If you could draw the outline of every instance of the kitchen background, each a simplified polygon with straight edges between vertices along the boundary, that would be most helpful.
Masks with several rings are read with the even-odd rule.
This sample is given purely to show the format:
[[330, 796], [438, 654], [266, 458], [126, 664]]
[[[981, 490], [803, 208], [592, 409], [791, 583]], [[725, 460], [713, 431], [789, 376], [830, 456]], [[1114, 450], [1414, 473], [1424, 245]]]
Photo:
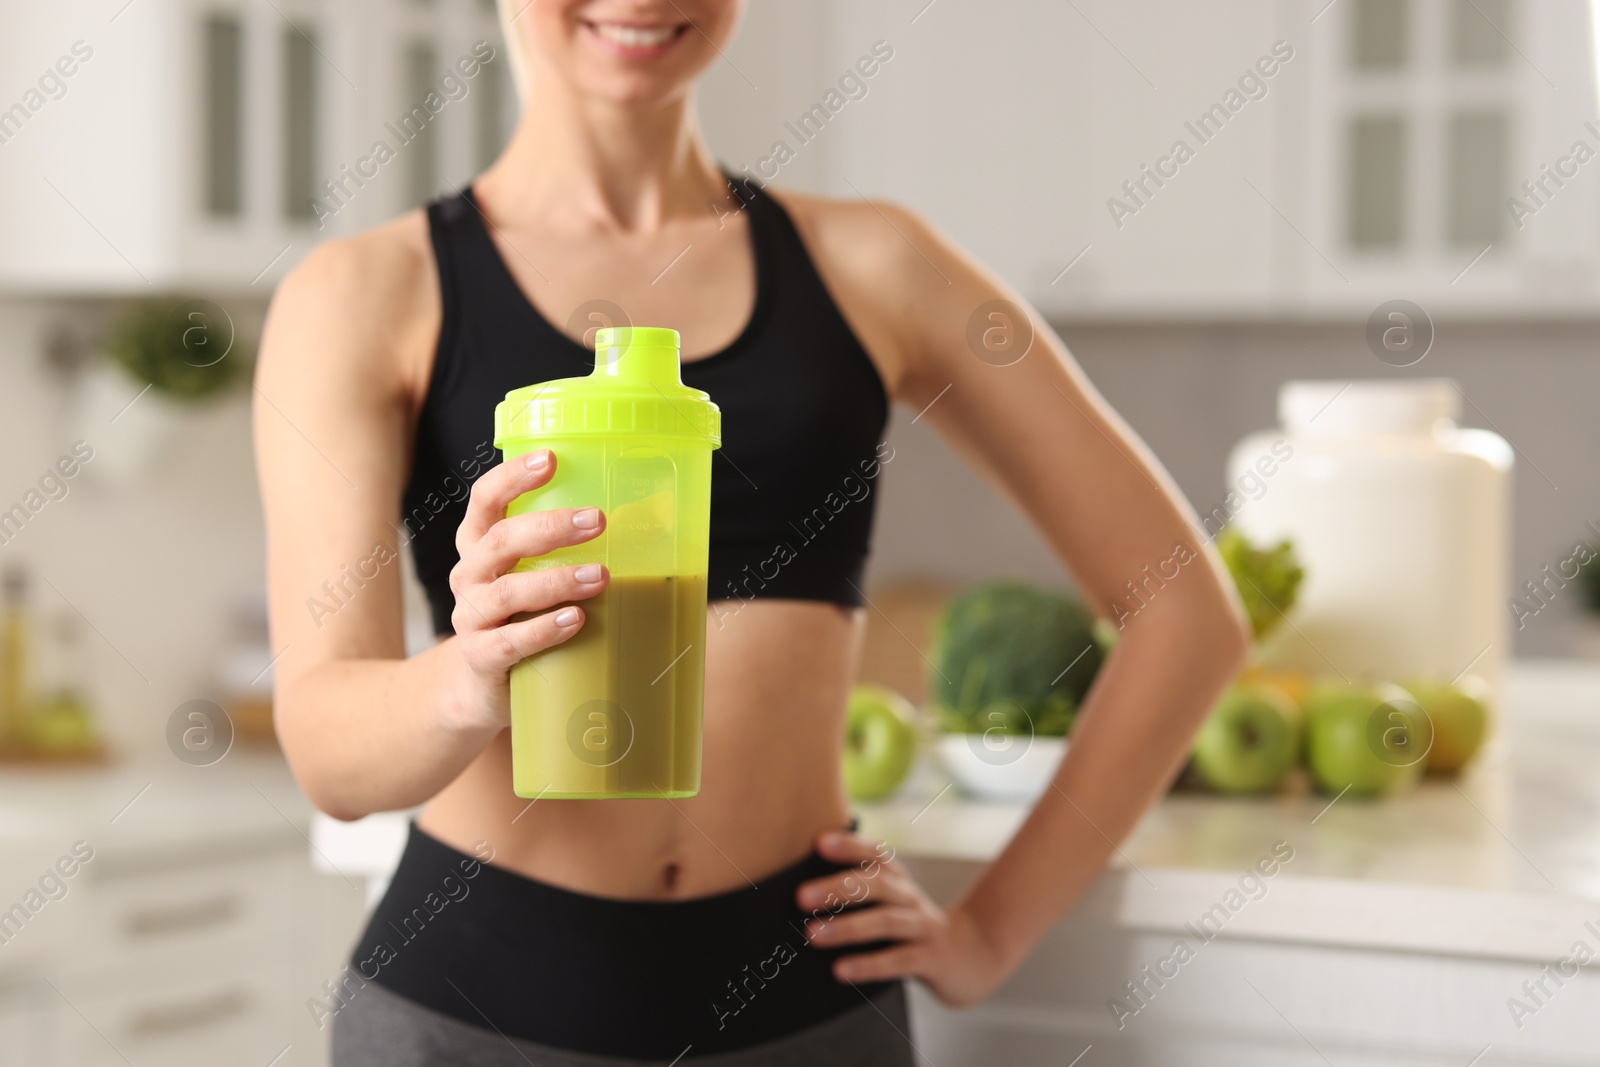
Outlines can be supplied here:
[[[727, 165], [802, 191], [892, 199], [924, 214], [1031, 300], [1202, 512], [1223, 501], [1227, 452], [1246, 433], [1275, 425], [1277, 388], [1288, 379], [1454, 378], [1465, 397], [1464, 423], [1496, 430], [1516, 449], [1511, 576], [1517, 586], [1600, 536], [1594, 455], [1600, 454], [1600, 165], [1569, 164], [1578, 141], [1600, 150], [1594, 13], [1580, 0], [1254, 0], [976, 4], [968, 0], [753, 0], [742, 34], [705, 81], [701, 110], [710, 142]], [[168, 719], [187, 700], [253, 700], [272, 652], [262, 646], [263, 533], [251, 454], [249, 385], [192, 404], [169, 400], [107, 370], [102, 351], [131, 299], [176, 292], [214, 300], [247, 357], [275, 283], [320, 241], [362, 228], [464, 183], [497, 152], [517, 111], [492, 2], [461, 0], [91, 0], [0, 9], [0, 512], [21, 502], [81, 439], [94, 457], [0, 546], [0, 567], [29, 571], [28, 604], [41, 629], [68, 618], [82, 670], [66, 667], [101, 727], [128, 799], [148, 780], [173, 787], [161, 810], [197, 819], [211, 801], [208, 772], [170, 766]], [[946, 589], [1002, 575], [1061, 585], [1067, 576], [1023, 521], [907, 411], [897, 411], [889, 435], [898, 457], [884, 472], [871, 590]], [[11, 944], [1, 949], [0, 1030], [17, 1036], [0, 1062], [120, 1062], [86, 1035], [67, 1053], [57, 1040], [130, 986], [109, 977], [64, 1008], [34, 987]], [[1518, 657], [1600, 658], [1600, 623], [1575, 588], [1512, 633]], [[331, 976], [360, 902], [324, 864], [316, 883], [292, 883], [331, 916], [286, 969]], [[1436, 332], [1425, 359], [1401, 370], [1381, 360], [1367, 342], [1368, 316], [1395, 298], [1420, 305]], [[251, 815], [304, 864], [303, 817], [267, 753], [239, 741], [249, 783], [272, 810]], [[494, 54], [409, 144], [394, 127], [479, 40]], [[249, 1015], [225, 994], [200, 993], [127, 1024], [156, 1045], [191, 1019]], [[1188, 131], [1263, 55], [1280, 59], [1258, 94], [1203, 140]], [[893, 54], [824, 122], [812, 110], [879, 41]], [[0, 791], [21, 823], [50, 772], [0, 770]], [[8, 906], [63, 847], [6, 864], [0, 906]], [[1179, 137], [1200, 145], [1164, 183], [1140, 182]], [[379, 138], [400, 146], [372, 178], [349, 178]], [[86, 960], [81, 973], [109, 973], [144, 950], [136, 945]], [[318, 1063], [315, 1043], [297, 1038], [284, 1063]], [[44, 967], [57, 949], [30, 927]], [[189, 921], [150, 911], [145, 926]]]

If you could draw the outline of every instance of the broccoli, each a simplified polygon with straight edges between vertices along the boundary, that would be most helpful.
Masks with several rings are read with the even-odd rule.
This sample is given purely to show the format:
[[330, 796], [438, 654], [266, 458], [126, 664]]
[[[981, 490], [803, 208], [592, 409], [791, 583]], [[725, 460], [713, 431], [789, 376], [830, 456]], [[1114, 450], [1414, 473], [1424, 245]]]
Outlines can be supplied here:
[[1094, 616], [1075, 598], [1018, 582], [1004, 581], [977, 586], [948, 604], [935, 622], [929, 688], [943, 728], [949, 732], [982, 732], [998, 727], [1009, 733], [1064, 737], [1104, 658], [1104, 651], [1093, 635]]

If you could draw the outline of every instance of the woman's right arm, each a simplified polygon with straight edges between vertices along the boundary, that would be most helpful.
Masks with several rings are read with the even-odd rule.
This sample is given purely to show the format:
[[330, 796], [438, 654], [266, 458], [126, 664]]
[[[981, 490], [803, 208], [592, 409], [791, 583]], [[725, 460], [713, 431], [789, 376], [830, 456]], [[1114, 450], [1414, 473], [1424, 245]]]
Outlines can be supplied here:
[[413, 219], [317, 250], [280, 285], [267, 318], [256, 381], [254, 431], [267, 530], [268, 586], [275, 668], [274, 701], [278, 737], [302, 789], [321, 810], [343, 820], [424, 802], [452, 781], [508, 723], [508, 672], [521, 658], [570, 638], [583, 625], [582, 609], [556, 607], [598, 594], [609, 576], [569, 567], [508, 574], [517, 561], [598, 536], [605, 522], [593, 509], [540, 511], [505, 520], [506, 504], [549, 479], [557, 460], [546, 453], [499, 465], [477, 479], [456, 541], [462, 560], [452, 574], [457, 635], [407, 660], [404, 647], [398, 526], [401, 497], [411, 464], [413, 428], [439, 326], [439, 296], [425, 234], [417, 241]]

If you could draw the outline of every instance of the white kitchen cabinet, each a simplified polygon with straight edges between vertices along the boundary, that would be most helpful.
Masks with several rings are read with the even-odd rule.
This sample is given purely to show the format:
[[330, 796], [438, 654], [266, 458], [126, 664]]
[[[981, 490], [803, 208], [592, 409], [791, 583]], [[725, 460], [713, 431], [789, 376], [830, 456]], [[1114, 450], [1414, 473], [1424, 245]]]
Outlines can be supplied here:
[[[385, 218], [468, 179], [501, 141], [514, 114], [492, 4], [471, 0], [94, 0], [72, 4], [12, 4], [0, 9], [0, 69], [7, 70], [0, 110], [0, 289], [30, 293], [139, 294], [177, 288], [263, 293], [319, 240]], [[408, 136], [403, 120], [481, 40], [496, 57], [455, 88], [439, 92], [418, 137]], [[393, 163], [370, 163], [370, 181], [349, 177], [379, 141], [387, 141]]]
[[[1576, 1067], [1592, 1063], [1593, 1020], [1600, 1009], [1600, 973], [1586, 966], [1571, 978], [1518, 1030], [1505, 1005], [1552, 960], [1487, 953], [1335, 946], [1306, 939], [1242, 931], [1203, 944], [1176, 922], [1136, 930], [1128, 919], [1093, 913], [1059, 922], [1025, 964], [987, 1002], [966, 1011], [951, 1011], [919, 987], [913, 994], [914, 1039], [942, 1067], [1060, 1067], [1091, 1045], [1083, 1061], [1114, 1067], [1326, 1067], [1433, 1067]], [[937, 900], [952, 901], [976, 869], [970, 864], [912, 861], [913, 872]], [[1178, 938], [1195, 947], [1194, 957], [1166, 977], [1146, 978], [1143, 969], [1170, 957]], [[1147, 999], [1142, 1007], [1124, 991], [1126, 982], [1143, 982]], [[1110, 1008], [1114, 997], [1138, 1012], [1121, 1016]], [[1168, 889], [1166, 872], [1151, 868], [1145, 873]], [[1104, 881], [1086, 910], [1094, 912], [1108, 886]], [[1108, 876], [1111, 883], [1141, 876], [1126, 872]], [[1578, 924], [1572, 936], [1597, 940]]]
[[[1600, 153], [1589, 6], [1581, 0], [1223, 0], [1208, 4], [1027, 1], [998, 7], [922, 0], [870, 5], [831, 0], [805, 12], [758, 9], [703, 88], [713, 145], [736, 172], [782, 140], [792, 153], [774, 180], [841, 196], [885, 196], [923, 212], [1052, 316], [1363, 316], [1388, 299], [1407, 298], [1438, 315], [1589, 314], [1600, 294], [1600, 163], [1584, 163], [1515, 227], [1505, 202], [1584, 142]], [[187, 287], [262, 293], [320, 240], [367, 227], [465, 183], [499, 148], [516, 116], [509, 69], [490, 0], [91, 0], [78, 4], [10, 5], [0, 12], [1, 108], [0, 289], [48, 293], [131, 293]], [[1401, 234], [1390, 242], [1353, 239], [1353, 188], [1395, 188]], [[881, 40], [894, 54], [811, 138], [792, 130]], [[421, 138], [402, 129], [407, 116], [481, 40], [496, 56], [442, 100]], [[1369, 34], [1403, 41], [1399, 63], [1365, 69], [1351, 62], [1359, 27], [1374, 9], [1394, 17]], [[79, 41], [93, 55], [46, 95], [37, 83]], [[1280, 40], [1294, 55], [1257, 89], [1239, 82]], [[1243, 102], [1214, 136], [1197, 137], [1196, 123], [1234, 91]], [[1464, 229], [1451, 224], [1458, 187], [1492, 210]], [[1456, 42], [1463, 24], [1477, 26], [1465, 61]], [[1168, 163], [1179, 140], [1194, 156]]]
[[113, 772], [0, 773], [0, 907], [11, 907], [78, 840], [94, 851], [66, 881], [67, 893], [43, 906], [0, 947], [0, 1067], [185, 1067], [224, 1063], [309, 1067], [326, 1062], [327, 1036], [305, 1005], [340, 968], [366, 906], [358, 884], [335, 871], [317, 872], [307, 852], [310, 808], [299, 795], [280, 758], [234, 753], [216, 767], [132, 766]]
[[[1543, 177], [1580, 140], [1600, 153], [1600, 125], [1594, 126], [1596, 91], [1588, 6], [1576, 0], [1384, 0], [1384, 4], [1343, 2], [1313, 27], [1305, 121], [1286, 131], [1282, 152], [1288, 184], [1305, 191], [1304, 238], [1288, 234], [1277, 300], [1298, 310], [1365, 312], [1388, 300], [1406, 297], [1432, 312], [1528, 315], [1590, 312], [1600, 294], [1600, 165], [1569, 166], [1567, 179]], [[1366, 170], [1368, 185], [1392, 186], [1393, 218], [1364, 235], [1358, 174]], [[1546, 180], [1547, 195], [1531, 199], [1520, 187], [1528, 180]], [[1363, 36], [1391, 43], [1363, 57]], [[1534, 207], [1534, 214], [1513, 218], [1512, 199]], [[1387, 131], [1394, 135], [1394, 158], [1379, 144]]]
[[135, 874], [98, 877], [92, 864], [87, 868], [92, 904], [80, 921], [78, 942], [70, 957], [79, 973], [95, 973], [98, 969], [136, 967], [147, 958], [159, 959], [176, 954], [202, 954], [221, 940], [257, 939], [267, 942], [290, 943], [297, 915], [306, 904], [308, 865], [287, 837], [273, 853], [196, 866], [178, 865]]
[[[1404, 297], [1437, 314], [1587, 314], [1600, 294], [1600, 163], [1586, 165], [1518, 230], [1504, 201], [1583, 140], [1600, 152], [1600, 135], [1588, 131], [1596, 98], [1588, 5], [1579, 0], [1227, 0], [1209, 4], [1024, 3], [992, 7], [908, 0], [890, 7], [835, 2], [829, 6], [830, 59], [818, 73], [818, 89], [875, 39], [889, 40], [897, 50], [866, 98], [843, 109], [820, 142], [822, 184], [831, 194], [885, 196], [924, 212], [1051, 316], [1365, 316], [1383, 301]], [[1394, 243], [1352, 240], [1352, 170], [1374, 154], [1353, 149], [1353, 131], [1363, 116], [1400, 118], [1398, 191], [1401, 233]], [[1278, 41], [1294, 55], [1258, 88], [1251, 83], [1221, 131], [1198, 137], [1196, 125]], [[1368, 33], [1400, 42], [1401, 60], [1390, 68], [1360, 69], [1352, 62], [1354, 40], [1374, 10], [1391, 19]], [[1145, 175], [1181, 139], [1195, 152], [1158, 186]], [[1456, 189], [1478, 208], [1474, 225], [1451, 226]], [[1140, 204], [1123, 188], [1124, 181], [1145, 182]], [[1136, 209], [1113, 219], [1112, 198]]]
[[[1263, 305], [1270, 289], [1269, 226], [1254, 210], [1245, 175], [1273, 196], [1272, 131], [1278, 86], [1298, 73], [1292, 65], [1268, 82], [1268, 97], [1245, 107], [1216, 138], [1203, 145], [1183, 126], [1220, 99], [1278, 36], [1271, 0], [1216, 5], [1028, 4], [997, 7], [936, 3], [911, 20], [921, 5], [835, 5], [833, 70], [881, 37], [897, 50], [869, 97], [839, 115], [825, 170], [830, 191], [847, 197], [859, 191], [902, 201], [927, 215], [1048, 313], [1156, 309], [1201, 313]], [[1190, 143], [1196, 154], [1167, 179], [1145, 178], [1180, 138]], [[1135, 214], [1114, 219], [1108, 200], [1129, 204]], [[1146, 194], [1132, 199], [1123, 182], [1144, 181]]]

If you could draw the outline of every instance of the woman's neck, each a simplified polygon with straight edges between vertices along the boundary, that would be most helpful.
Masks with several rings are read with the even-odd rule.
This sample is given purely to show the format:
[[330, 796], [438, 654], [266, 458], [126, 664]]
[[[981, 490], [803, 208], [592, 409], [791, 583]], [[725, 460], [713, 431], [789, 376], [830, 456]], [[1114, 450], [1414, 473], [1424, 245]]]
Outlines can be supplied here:
[[570, 86], [553, 77], [534, 75], [524, 99], [523, 113], [504, 153], [477, 181], [477, 190], [492, 206], [497, 222], [514, 227], [524, 218], [563, 219], [563, 224], [614, 231], [651, 231], [672, 218], [710, 213], [711, 203], [728, 197], [723, 177], [701, 136], [689, 93], [650, 107], [627, 107], [580, 96]]

